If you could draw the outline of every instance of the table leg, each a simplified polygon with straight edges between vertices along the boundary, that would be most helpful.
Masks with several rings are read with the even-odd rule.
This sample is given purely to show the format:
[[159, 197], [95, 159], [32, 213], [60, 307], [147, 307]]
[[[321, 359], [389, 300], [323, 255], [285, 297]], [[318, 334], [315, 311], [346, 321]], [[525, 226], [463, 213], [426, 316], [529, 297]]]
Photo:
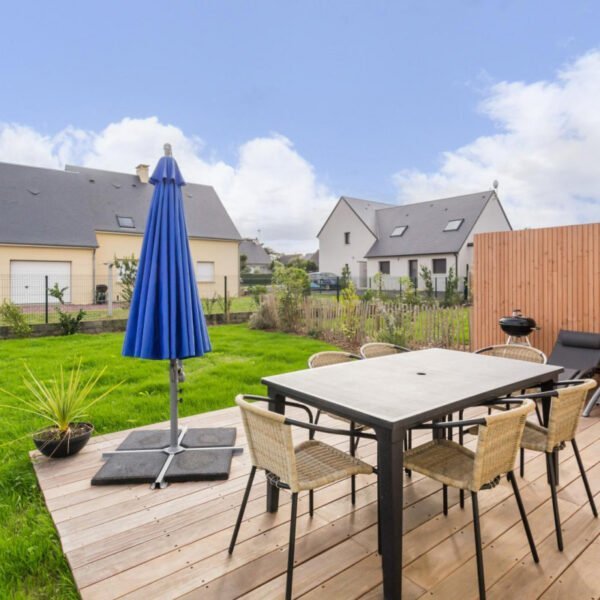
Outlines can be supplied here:
[[[272, 484], [267, 480], [266, 500], [267, 504], [266, 509], [270, 514], [278, 511], [279, 499], [279, 488]], [[277, 413], [284, 414], [285, 412], [284, 396], [275, 393], [269, 390], [268, 394], [270, 398], [274, 398], [274, 402], [269, 402], [269, 410]]]
[[400, 600], [402, 596], [402, 559], [403, 527], [403, 450], [404, 428], [391, 430], [377, 429], [378, 455], [378, 477], [379, 489], [381, 545], [382, 551], [383, 585], [384, 596], [385, 600]]

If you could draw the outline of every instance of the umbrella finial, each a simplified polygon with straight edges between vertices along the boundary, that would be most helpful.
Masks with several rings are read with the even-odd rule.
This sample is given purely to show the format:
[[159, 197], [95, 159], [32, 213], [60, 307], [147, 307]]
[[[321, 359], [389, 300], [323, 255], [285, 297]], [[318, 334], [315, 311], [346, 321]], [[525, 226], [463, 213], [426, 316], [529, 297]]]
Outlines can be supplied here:
[[172, 156], [172, 147], [170, 143], [165, 143], [163, 147], [165, 156]]

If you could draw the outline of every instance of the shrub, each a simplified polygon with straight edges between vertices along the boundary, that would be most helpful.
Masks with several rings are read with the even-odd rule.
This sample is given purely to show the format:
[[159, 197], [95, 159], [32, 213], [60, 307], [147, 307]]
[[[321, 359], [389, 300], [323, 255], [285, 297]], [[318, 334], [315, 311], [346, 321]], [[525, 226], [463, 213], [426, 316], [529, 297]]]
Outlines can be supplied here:
[[[74, 315], [70, 313], [63, 311], [60, 307], [56, 307], [56, 311], [59, 319], [59, 323], [62, 329], [63, 335], [74, 335], [80, 328], [81, 322], [87, 313], [81, 309]], [[60, 305], [64, 305], [64, 294], [68, 289], [68, 287], [60, 288], [56, 282], [53, 288], [49, 289], [49, 295], [55, 298], [59, 301]]]
[[31, 332], [31, 326], [26, 322], [25, 317], [21, 308], [8, 300], [5, 300], [0, 307], [0, 317], [4, 320], [15, 337], [23, 338], [29, 336]]
[[279, 322], [283, 331], [297, 331], [300, 327], [303, 313], [302, 308], [302, 302], [305, 296], [309, 294], [310, 290], [310, 284], [308, 274], [304, 270], [293, 267], [284, 267], [276, 264], [273, 281], [276, 287], [276, 293], [277, 297]]
[[414, 306], [420, 304], [420, 299], [416, 290], [415, 285], [409, 276], [404, 276], [399, 278], [400, 287], [401, 291], [401, 301], [406, 304]]
[[276, 302], [273, 296], [264, 296], [261, 301], [256, 312], [251, 317], [249, 321], [249, 327], [252, 329], [276, 329], [278, 325], [278, 319]]
[[81, 309], [76, 314], [65, 312], [57, 307], [56, 310], [63, 335], [72, 335], [78, 332], [81, 326], [81, 322], [87, 313]]
[[248, 287], [248, 292], [252, 299], [257, 309], [260, 307], [262, 297], [267, 293], [267, 287], [264, 285], [253, 285]]
[[455, 274], [454, 268], [450, 267], [447, 278], [446, 282], [446, 286], [444, 294], [443, 306], [448, 307], [455, 306], [461, 303], [461, 298], [458, 292], [458, 279]]

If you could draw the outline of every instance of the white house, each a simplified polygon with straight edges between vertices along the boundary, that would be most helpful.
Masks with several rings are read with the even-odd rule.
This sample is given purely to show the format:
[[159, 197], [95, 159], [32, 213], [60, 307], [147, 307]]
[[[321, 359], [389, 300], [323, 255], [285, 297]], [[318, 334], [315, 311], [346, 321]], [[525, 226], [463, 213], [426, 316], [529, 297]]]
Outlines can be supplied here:
[[461, 278], [467, 277], [472, 263], [473, 238], [476, 233], [512, 230], [495, 190], [478, 193], [405, 205], [394, 205], [346, 197], [341, 197], [318, 234], [321, 271], [340, 274], [346, 264], [359, 288], [367, 288], [376, 272], [383, 273], [386, 289], [398, 289], [400, 276], [409, 276], [421, 290], [424, 284], [419, 274], [423, 265], [431, 270], [437, 290], [443, 291], [450, 267]]

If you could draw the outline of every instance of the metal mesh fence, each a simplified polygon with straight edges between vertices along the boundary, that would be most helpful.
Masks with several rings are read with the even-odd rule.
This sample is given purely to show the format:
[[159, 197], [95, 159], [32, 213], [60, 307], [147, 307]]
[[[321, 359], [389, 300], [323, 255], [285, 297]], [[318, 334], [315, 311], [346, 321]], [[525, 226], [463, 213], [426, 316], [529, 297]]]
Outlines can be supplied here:
[[[78, 313], [81, 309], [85, 313], [83, 320], [123, 319], [128, 317], [131, 288], [123, 284], [116, 274], [112, 279], [107, 275], [96, 277], [49, 272], [39, 273], [0, 275], [0, 304], [6, 300], [18, 306], [29, 324], [59, 322], [58, 309], [68, 313]], [[244, 312], [253, 310], [253, 300], [249, 297], [239, 297], [239, 284], [233, 275], [215, 275], [211, 281], [202, 281], [197, 284], [204, 311], [208, 315], [229, 312]], [[7, 325], [0, 316], [0, 325]]]

